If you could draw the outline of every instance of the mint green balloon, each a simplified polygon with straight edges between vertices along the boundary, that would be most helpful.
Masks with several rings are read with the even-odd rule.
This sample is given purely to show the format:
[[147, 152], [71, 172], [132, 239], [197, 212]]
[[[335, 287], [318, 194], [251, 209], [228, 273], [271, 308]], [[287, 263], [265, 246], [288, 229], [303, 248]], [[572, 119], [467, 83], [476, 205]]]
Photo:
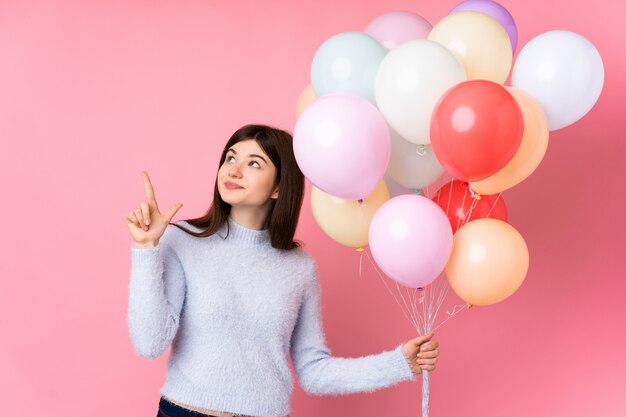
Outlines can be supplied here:
[[374, 90], [376, 74], [380, 63], [387, 53], [386, 48], [374, 38], [362, 32], [344, 32], [331, 37], [321, 45], [314, 56], [311, 68], [311, 83], [317, 97], [333, 93], [346, 93], [362, 97], [376, 105]]

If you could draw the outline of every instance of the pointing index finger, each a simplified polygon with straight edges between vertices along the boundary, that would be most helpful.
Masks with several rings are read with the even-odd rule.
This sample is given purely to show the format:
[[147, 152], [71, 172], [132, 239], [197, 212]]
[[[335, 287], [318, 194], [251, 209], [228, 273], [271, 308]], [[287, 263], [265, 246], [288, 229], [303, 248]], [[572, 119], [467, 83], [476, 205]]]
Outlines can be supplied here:
[[146, 193], [146, 195], [149, 201], [156, 203], [156, 200], [151, 182], [147, 172], [143, 170], [142, 174], [144, 181], [144, 186]]

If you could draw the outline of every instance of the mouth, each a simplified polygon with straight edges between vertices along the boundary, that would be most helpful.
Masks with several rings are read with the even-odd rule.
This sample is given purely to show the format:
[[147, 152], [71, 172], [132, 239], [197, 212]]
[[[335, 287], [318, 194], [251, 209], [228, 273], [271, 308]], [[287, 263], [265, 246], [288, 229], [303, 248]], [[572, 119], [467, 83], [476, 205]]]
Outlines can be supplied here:
[[229, 189], [230, 190], [242, 189], [244, 188], [232, 182], [228, 181], [227, 180], [224, 184], [225, 188]]

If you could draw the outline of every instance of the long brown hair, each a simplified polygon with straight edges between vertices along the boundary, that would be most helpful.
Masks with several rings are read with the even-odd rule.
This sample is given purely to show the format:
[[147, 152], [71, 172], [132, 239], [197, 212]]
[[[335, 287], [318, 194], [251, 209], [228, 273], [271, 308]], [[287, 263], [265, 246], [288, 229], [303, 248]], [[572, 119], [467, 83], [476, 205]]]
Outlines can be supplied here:
[[[276, 179], [279, 190], [278, 199], [272, 199], [270, 210], [263, 225], [263, 229], [268, 229], [271, 239], [271, 244], [275, 248], [290, 250], [303, 245], [302, 241], [294, 241], [294, 236], [304, 196], [304, 176], [297, 164], [293, 150], [293, 138], [291, 134], [283, 130], [264, 125], [249, 124], [238, 129], [230, 138], [226, 144], [220, 158], [218, 169], [224, 163], [228, 149], [240, 141], [253, 139], [258, 143], [276, 167]], [[227, 220], [232, 207], [222, 199], [218, 189], [218, 179], [216, 175], [212, 205], [202, 217], [184, 220], [190, 224], [204, 231], [195, 232], [173, 223], [169, 223], [196, 237], [207, 237], [216, 233], [225, 222], [229, 228]]]

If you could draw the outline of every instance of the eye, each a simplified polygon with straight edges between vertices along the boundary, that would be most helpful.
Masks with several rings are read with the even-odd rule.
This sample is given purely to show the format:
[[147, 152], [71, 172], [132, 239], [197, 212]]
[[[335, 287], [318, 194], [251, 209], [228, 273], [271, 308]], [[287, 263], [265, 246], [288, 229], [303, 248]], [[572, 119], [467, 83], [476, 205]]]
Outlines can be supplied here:
[[226, 160], [227, 162], [230, 161], [230, 158], [234, 158], [234, 156], [232, 155], [230, 155], [226, 157]]
[[250, 165], [251, 164], [257, 164], [258, 169], [259, 168], [261, 167], [259, 163], [260, 162], [255, 161], [251, 161]]

